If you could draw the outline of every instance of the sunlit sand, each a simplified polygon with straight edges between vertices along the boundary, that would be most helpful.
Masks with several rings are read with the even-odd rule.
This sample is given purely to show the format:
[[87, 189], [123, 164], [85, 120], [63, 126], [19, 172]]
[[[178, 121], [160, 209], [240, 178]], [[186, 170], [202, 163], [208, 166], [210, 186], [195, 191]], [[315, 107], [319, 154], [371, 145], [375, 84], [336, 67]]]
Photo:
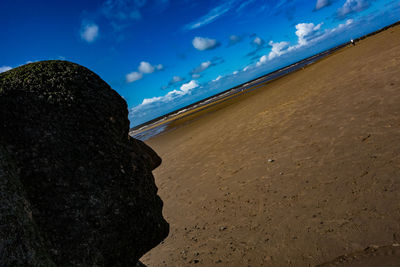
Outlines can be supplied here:
[[400, 26], [396, 26], [338, 51], [332, 55], [306, 68], [274, 81], [259, 89], [225, 102], [211, 112], [165, 133], [146, 141], [163, 159], [162, 165], [154, 172], [160, 195], [164, 202], [164, 214], [171, 227], [170, 235], [165, 241], [143, 257], [142, 261], [150, 266], [184, 266], [195, 264], [201, 266], [276, 266], [284, 265], [304, 266], [321, 264], [342, 255], [362, 251], [371, 245], [390, 246], [400, 242]]

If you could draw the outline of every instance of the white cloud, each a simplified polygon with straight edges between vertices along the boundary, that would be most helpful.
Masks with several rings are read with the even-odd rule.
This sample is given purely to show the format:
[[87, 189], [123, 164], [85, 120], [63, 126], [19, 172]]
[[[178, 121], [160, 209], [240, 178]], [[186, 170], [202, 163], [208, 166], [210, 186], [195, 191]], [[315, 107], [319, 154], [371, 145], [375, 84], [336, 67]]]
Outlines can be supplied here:
[[162, 96], [158, 96], [150, 98], [143, 99], [142, 103], [130, 109], [130, 118], [136, 119], [140, 121], [145, 119], [149, 114], [154, 114], [155, 111], [164, 108], [164, 112], [166, 107], [172, 109], [176, 108], [180, 104], [185, 103], [185, 97], [192, 95], [194, 89], [201, 87], [199, 83], [195, 80], [191, 80], [190, 82], [184, 84], [177, 90], [173, 90], [169, 92]]
[[161, 96], [160, 97], [156, 97], [145, 99], [143, 100], [142, 105], [145, 105], [153, 103], [159, 101], [160, 101], [164, 98]]
[[347, 19], [345, 23], [341, 24], [340, 24], [335, 28], [331, 29], [329, 33], [333, 33], [334, 32], [342, 29], [349, 26], [354, 23], [354, 20], [352, 19]]
[[314, 25], [314, 23], [300, 23], [295, 26], [296, 30], [295, 34], [298, 36], [298, 44], [302, 46], [307, 44], [308, 40], [307, 41], [307, 37], [311, 36], [320, 29], [323, 23], [317, 24], [319, 25]]
[[307, 45], [312, 38], [316, 36], [321, 27], [323, 23], [316, 25], [313, 23], [300, 23], [295, 26], [296, 30], [295, 34], [298, 38], [298, 42], [296, 45], [290, 46], [290, 43], [285, 41], [280, 42], [276, 42], [270, 41], [269, 44], [271, 46], [271, 50], [268, 56], [264, 55], [260, 58], [256, 64], [256, 67], [260, 66], [264, 64], [268, 61], [278, 57], [291, 51]]
[[255, 37], [254, 41], [253, 39], [253, 43], [254, 43], [259, 46], [263, 44], [263, 40], [259, 37]]
[[266, 63], [267, 63], [268, 60], [271, 60], [284, 54], [288, 52], [289, 44], [289, 43], [284, 41], [280, 42], [276, 42], [270, 41], [269, 44], [271, 46], [271, 50], [267, 57], [267, 55], [262, 55], [256, 64], [256, 67], [260, 66]]
[[[289, 42], [281, 41], [283, 42], [276, 42], [270, 41], [269, 44], [271, 46], [271, 50], [268, 55], [264, 55], [256, 62], [255, 67], [258, 67], [262, 65], [275, 58], [303, 47], [309, 46], [316, 43], [328, 38], [331, 38], [333, 34], [337, 34], [351, 27], [354, 22], [354, 19], [348, 19], [344, 24], [340, 24], [336, 27], [331, 29], [321, 30], [322, 23], [316, 25], [313, 23], [300, 23], [295, 26], [296, 30], [295, 34], [296, 34], [298, 38], [298, 42], [291, 46]], [[249, 66], [242, 70], [246, 71]]]
[[331, 1], [329, 0], [317, 0], [315, 8], [315, 10], [318, 10], [330, 5], [331, 3]]
[[126, 81], [129, 83], [139, 80], [143, 78], [143, 74], [148, 74], [152, 73], [156, 70], [162, 70], [164, 65], [160, 64], [154, 66], [148, 62], [143, 61], [139, 63], [138, 70], [130, 73], [126, 75]]
[[195, 79], [199, 78], [200, 76], [200, 74], [192, 74], [192, 78]]
[[196, 88], [200, 85], [194, 80], [191, 80], [190, 82], [183, 84], [180, 88], [181, 91], [185, 94], [189, 93], [192, 89]]
[[3, 66], [1, 67], [0, 68], [0, 73], [7, 71], [13, 68], [9, 66]]
[[338, 25], [334, 28], [328, 29], [321, 31], [319, 25], [323, 25], [321, 23], [316, 26], [318, 29], [309, 33], [309, 35], [305, 37], [306, 39], [306, 43], [301, 43], [299, 37], [299, 43], [296, 45], [292, 46], [288, 48], [289, 51], [294, 50], [303, 46], [308, 46], [315, 43], [319, 42], [328, 38], [332, 38], [333, 34], [337, 35], [340, 31], [341, 32], [348, 30], [349, 28], [354, 26], [354, 21], [353, 19], [349, 19], [345, 21], [347, 22]]
[[154, 72], [155, 68], [156, 67], [152, 66], [149, 62], [142, 61], [139, 66], [138, 68], [139, 72], [148, 74]]
[[288, 48], [289, 44], [289, 43], [284, 41], [275, 43], [276, 42], [270, 41], [269, 44], [272, 47], [270, 52], [268, 56], [268, 59], [271, 60], [276, 57], [283, 55], [285, 53], [286, 53], [285, 49]]
[[343, 18], [347, 16], [348, 14], [352, 13], [359, 12], [366, 9], [370, 6], [370, 4], [368, 0], [346, 0], [346, 1], [342, 7], [338, 9], [338, 16], [339, 18]]
[[229, 2], [222, 5], [216, 7], [210, 10], [207, 14], [196, 21], [189, 24], [184, 27], [184, 29], [190, 30], [198, 28], [208, 24], [214, 21], [222, 15], [229, 11], [231, 7]]
[[235, 71], [231, 74], [235, 75], [239, 73], [239, 71]]
[[222, 77], [220, 74], [216, 79], [212, 80], [214, 82], [219, 81]]
[[130, 83], [138, 80], [142, 79], [143, 75], [142, 73], [136, 72], [132, 72], [126, 75], [126, 82]]
[[191, 94], [191, 91], [196, 88], [200, 86], [199, 85], [196, 80], [191, 80], [191, 81], [182, 85], [179, 90], [173, 90], [169, 92], [163, 96], [161, 96], [149, 98], [144, 99], [141, 104], [133, 108], [132, 111], [136, 111], [143, 108], [148, 105], [150, 104], [161, 103], [166, 103], [172, 101], [185, 95]]
[[96, 40], [99, 34], [99, 28], [96, 24], [90, 23], [92, 24], [88, 24], [82, 25], [81, 34], [81, 39], [82, 39], [90, 43]]
[[218, 44], [218, 42], [214, 39], [199, 37], [195, 37], [192, 42], [193, 45], [196, 49], [201, 51], [208, 50], [215, 48]]
[[193, 74], [199, 73], [205, 70], [211, 66], [212, 62], [210, 61], [205, 61], [207, 62], [202, 62], [202, 63], [190, 72]]
[[[351, 24], [354, 23], [354, 19], [349, 19], [345, 21], [347, 22], [343, 25], [347, 25], [346, 26]], [[339, 26], [342, 25], [344, 24], [339, 24]]]
[[269, 58], [265, 55], [261, 56], [259, 60], [256, 64], [256, 66], [259, 66], [266, 63], [268, 59]]

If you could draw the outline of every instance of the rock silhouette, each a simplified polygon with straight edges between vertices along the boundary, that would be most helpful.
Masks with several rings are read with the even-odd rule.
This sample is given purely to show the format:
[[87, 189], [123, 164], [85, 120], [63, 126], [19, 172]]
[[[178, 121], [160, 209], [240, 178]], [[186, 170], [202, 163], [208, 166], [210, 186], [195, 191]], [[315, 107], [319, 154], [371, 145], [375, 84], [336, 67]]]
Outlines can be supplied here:
[[86, 68], [66, 61], [44, 61], [25, 65], [0, 74], [0, 266], [134, 266], [142, 255], [158, 244], [168, 235], [169, 226], [162, 216], [162, 201], [157, 195], [157, 189], [151, 171], [161, 164], [161, 160], [154, 151], [145, 144], [128, 136], [129, 125], [126, 102], [98, 76]]

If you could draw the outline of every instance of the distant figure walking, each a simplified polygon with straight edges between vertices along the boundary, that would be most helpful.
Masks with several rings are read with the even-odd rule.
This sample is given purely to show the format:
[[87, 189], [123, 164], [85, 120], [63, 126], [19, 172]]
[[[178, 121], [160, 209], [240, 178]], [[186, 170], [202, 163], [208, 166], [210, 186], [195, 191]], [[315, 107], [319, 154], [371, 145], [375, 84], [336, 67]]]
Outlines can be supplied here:
[[350, 41], [353, 46], [355, 46], [355, 42], [352, 38], [351, 41]]

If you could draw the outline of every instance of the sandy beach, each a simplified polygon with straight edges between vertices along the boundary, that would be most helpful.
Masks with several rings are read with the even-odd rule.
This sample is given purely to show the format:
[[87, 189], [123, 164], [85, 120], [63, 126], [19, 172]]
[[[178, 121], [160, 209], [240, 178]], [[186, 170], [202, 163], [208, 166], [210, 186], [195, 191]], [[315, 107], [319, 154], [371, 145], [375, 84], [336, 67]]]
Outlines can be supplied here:
[[[172, 227], [169, 237], [161, 244], [142, 257], [141, 261], [150, 267], [159, 266], [312, 266], [331, 261], [342, 255], [358, 253], [375, 246], [391, 246], [400, 242], [400, 25], [358, 42], [356, 46], [348, 46], [310, 66], [267, 84], [259, 89], [220, 104], [207, 114], [187, 123], [188, 118], [173, 122], [181, 127], [146, 141], [163, 159], [162, 165], [153, 172], [164, 204], [163, 214]], [[397, 250], [383, 250], [370, 257], [400, 258]]]

